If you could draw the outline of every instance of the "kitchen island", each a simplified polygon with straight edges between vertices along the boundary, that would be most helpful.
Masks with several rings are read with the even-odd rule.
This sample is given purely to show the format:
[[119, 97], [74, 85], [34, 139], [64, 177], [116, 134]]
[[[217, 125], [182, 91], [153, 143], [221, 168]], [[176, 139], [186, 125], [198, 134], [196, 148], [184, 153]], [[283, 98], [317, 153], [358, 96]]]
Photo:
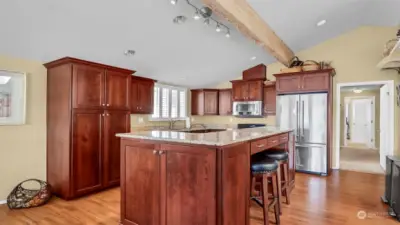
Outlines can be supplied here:
[[291, 130], [284, 130], [274, 127], [267, 126], [258, 128], [221, 130], [202, 130], [162, 131], [156, 130], [117, 134], [121, 139], [121, 224], [128, 225], [249, 225], [250, 172], [250, 156], [259, 152], [277, 149], [286, 149], [289, 153], [289, 171], [290, 191], [294, 186], [294, 138]]

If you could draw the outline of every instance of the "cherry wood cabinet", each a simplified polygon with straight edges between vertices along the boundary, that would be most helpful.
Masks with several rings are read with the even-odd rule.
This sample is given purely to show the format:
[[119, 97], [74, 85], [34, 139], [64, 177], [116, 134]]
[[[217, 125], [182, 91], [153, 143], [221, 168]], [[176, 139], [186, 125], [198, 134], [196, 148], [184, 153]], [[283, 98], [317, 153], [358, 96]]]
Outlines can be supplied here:
[[151, 79], [141, 77], [133, 76], [131, 82], [132, 82], [131, 93], [131, 112], [137, 114], [153, 114], [153, 110], [154, 106], [153, 103], [154, 89], [154, 85], [155, 81]]
[[120, 138], [116, 137], [115, 133], [130, 132], [130, 98], [131, 76], [135, 71], [128, 70], [82, 60], [67, 57], [45, 64], [47, 71], [47, 181], [51, 186], [54, 194], [65, 199], [71, 199], [119, 184], [120, 164]]
[[331, 82], [333, 71], [332, 69], [327, 69], [323, 70], [312, 71], [292, 73], [278, 74], [273, 74], [276, 78], [276, 90], [278, 94], [293, 93], [315, 92], [328, 91], [330, 90]]
[[191, 114], [194, 115], [218, 115], [219, 92], [218, 89], [194, 89], [192, 90], [191, 91]]
[[80, 195], [98, 190], [102, 187], [102, 174], [103, 176], [101, 157], [102, 144], [103, 110], [84, 110], [82, 111], [74, 111], [72, 121], [72, 164], [74, 165], [72, 169], [73, 187], [73, 191], [75, 195]]
[[277, 97], [276, 91], [275, 82], [270, 82], [264, 86], [264, 97], [263, 101], [264, 107], [264, 115], [275, 115], [276, 113], [276, 95]]
[[130, 111], [124, 111], [114, 110], [112, 111], [108, 110], [104, 112], [103, 122], [104, 124], [104, 134], [103, 157], [103, 166], [104, 164], [103, 172], [104, 170], [103, 180], [104, 186], [114, 186], [119, 184], [120, 178], [120, 139], [114, 136], [118, 133], [122, 133], [126, 132], [130, 130]]
[[218, 112], [219, 110], [219, 115], [232, 115], [232, 89], [220, 89], [219, 92], [219, 103], [218, 108], [219, 106]]
[[147, 224], [156, 225], [163, 224], [167, 225], [192, 224], [216, 224], [216, 219], [215, 211], [216, 205], [214, 197], [216, 194], [216, 155], [214, 149], [202, 148], [194, 148], [189, 146], [185, 146], [164, 144], [160, 146], [149, 142], [139, 142], [127, 144], [124, 140], [122, 142], [121, 151], [123, 155], [122, 163], [121, 202], [121, 220], [122, 224]]
[[233, 101], [262, 101], [263, 99], [263, 81], [261, 80], [249, 81], [237, 80], [235, 81], [231, 81], [232, 85]]

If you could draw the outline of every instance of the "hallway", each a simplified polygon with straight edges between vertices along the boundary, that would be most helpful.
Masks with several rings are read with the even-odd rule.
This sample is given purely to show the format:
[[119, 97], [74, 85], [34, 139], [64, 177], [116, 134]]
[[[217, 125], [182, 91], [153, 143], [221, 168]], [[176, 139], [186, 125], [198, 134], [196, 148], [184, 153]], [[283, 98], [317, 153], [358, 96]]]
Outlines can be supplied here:
[[341, 147], [340, 158], [340, 170], [347, 170], [361, 172], [379, 174], [383, 174], [384, 172], [380, 165], [379, 158], [379, 150], [364, 149], [358, 148], [345, 147]]

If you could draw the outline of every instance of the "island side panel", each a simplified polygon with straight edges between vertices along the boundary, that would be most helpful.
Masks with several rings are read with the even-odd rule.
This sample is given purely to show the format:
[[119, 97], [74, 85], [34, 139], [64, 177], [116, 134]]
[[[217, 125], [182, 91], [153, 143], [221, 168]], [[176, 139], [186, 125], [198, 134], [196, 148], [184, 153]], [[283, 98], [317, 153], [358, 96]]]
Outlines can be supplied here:
[[121, 224], [126, 225], [160, 225], [160, 157], [156, 154], [159, 147], [159, 145], [150, 143], [145, 143], [129, 139], [122, 139], [121, 142]]
[[[189, 224], [216, 225], [216, 147], [203, 147], [196, 145], [162, 144], [161, 149], [162, 153], [161, 160], [163, 178], [161, 182], [166, 182], [160, 186], [164, 187], [161, 195], [165, 196], [166, 214], [166, 225], [187, 225]], [[165, 219], [161, 218], [162, 222]]]
[[230, 225], [234, 224], [241, 225], [248, 225], [249, 223], [250, 174], [250, 142], [241, 143], [223, 147], [219, 149], [217, 167], [218, 165], [218, 189], [217, 194], [220, 198], [218, 204], [218, 225]]

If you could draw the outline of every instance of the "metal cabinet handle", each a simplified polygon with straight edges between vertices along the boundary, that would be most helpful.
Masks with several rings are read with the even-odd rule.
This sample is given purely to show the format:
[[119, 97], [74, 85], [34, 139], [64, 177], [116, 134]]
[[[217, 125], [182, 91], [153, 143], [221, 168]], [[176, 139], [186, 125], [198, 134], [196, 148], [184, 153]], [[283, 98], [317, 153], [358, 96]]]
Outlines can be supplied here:
[[278, 140], [273, 140], [272, 143], [276, 143], [277, 141]]
[[159, 152], [156, 150], [154, 150], [153, 153], [155, 155]]
[[165, 153], [165, 151], [159, 151], [159, 155], [161, 155]]
[[103, 106], [105, 106], [104, 102], [102, 105]]
[[102, 117], [106, 116], [104, 115], [106, 114], [101, 114]]
[[261, 145], [257, 145], [257, 148], [261, 148], [265, 146], [264, 144], [259, 144]]
[[110, 104], [107, 104], [108, 107]]

